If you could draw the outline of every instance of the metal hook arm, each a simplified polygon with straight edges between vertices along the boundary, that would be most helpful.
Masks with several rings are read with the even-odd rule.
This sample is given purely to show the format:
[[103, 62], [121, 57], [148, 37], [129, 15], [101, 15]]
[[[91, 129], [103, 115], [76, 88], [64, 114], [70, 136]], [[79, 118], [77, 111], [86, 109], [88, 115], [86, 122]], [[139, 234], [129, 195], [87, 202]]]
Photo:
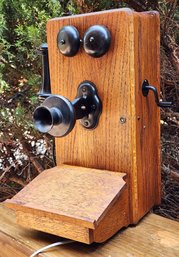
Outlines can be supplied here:
[[173, 103], [171, 102], [163, 101], [159, 101], [158, 93], [157, 88], [151, 85], [150, 86], [147, 80], [144, 80], [142, 86], [142, 92], [143, 96], [147, 97], [147, 96], [149, 92], [150, 89], [154, 94], [156, 105], [163, 108], [166, 107], [171, 107]]
[[48, 53], [48, 45], [45, 43], [43, 43], [38, 50], [38, 54], [42, 56], [42, 84], [41, 89], [38, 94], [41, 99], [45, 98], [51, 95], [51, 91], [50, 78], [49, 64]]

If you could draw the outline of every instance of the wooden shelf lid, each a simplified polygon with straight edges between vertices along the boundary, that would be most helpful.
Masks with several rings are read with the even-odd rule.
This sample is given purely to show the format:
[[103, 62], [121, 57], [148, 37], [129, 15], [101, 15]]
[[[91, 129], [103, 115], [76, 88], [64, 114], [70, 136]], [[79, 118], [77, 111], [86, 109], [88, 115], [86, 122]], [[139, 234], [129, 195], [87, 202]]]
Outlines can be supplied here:
[[118, 198], [125, 185], [125, 181], [123, 180], [125, 173], [114, 172], [74, 166], [65, 165], [61, 165], [48, 170], [46, 170], [39, 175], [15, 196], [11, 199], [6, 201], [6, 205], [10, 208], [28, 213], [32, 213], [38, 216], [43, 217], [43, 216], [53, 218], [61, 221], [65, 221], [85, 227], [95, 229], [110, 207]]

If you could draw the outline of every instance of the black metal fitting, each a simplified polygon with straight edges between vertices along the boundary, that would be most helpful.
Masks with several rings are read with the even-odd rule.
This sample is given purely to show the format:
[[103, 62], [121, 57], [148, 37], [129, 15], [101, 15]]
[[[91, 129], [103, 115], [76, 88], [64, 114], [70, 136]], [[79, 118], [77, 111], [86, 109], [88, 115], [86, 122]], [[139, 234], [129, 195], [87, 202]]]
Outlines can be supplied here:
[[80, 35], [79, 32], [76, 27], [72, 26], [65, 26], [60, 29], [57, 35], [57, 44], [58, 48], [62, 54], [66, 56], [71, 57], [75, 56], [79, 50], [82, 42], [85, 52], [89, 55], [93, 57], [98, 58], [104, 55], [109, 49], [111, 42], [111, 34], [107, 27], [100, 25], [94, 25], [87, 29], [87, 30], [84, 35], [83, 39], [80, 39]]
[[74, 127], [76, 120], [80, 118], [81, 125], [87, 129], [92, 129], [96, 127], [102, 110], [102, 105], [97, 93], [95, 85], [89, 81], [84, 81], [79, 85], [76, 98], [71, 102], [63, 96], [56, 95], [52, 95], [45, 99], [41, 106], [37, 107], [34, 113], [34, 121], [36, 129], [43, 133], [48, 133], [56, 137], [62, 137], [70, 133]]
[[73, 26], [65, 26], [58, 32], [57, 39], [57, 44], [60, 51], [63, 55], [70, 57], [72, 57], [76, 55], [80, 47], [80, 36], [78, 30]]
[[93, 57], [98, 58], [104, 55], [109, 49], [111, 41], [111, 35], [109, 30], [104, 26], [99, 25], [96, 25], [92, 26], [85, 32], [83, 40], [83, 45], [85, 52], [89, 55]]
[[142, 93], [144, 97], [147, 97], [150, 89], [154, 94], [156, 105], [163, 108], [166, 107], [171, 107], [173, 103], [172, 102], [160, 101], [159, 100], [157, 88], [151, 85], [150, 86], [148, 80], [144, 80], [142, 86]]
[[43, 43], [39, 48], [37, 52], [38, 52], [38, 54], [42, 56], [42, 82], [41, 89], [38, 94], [39, 97], [43, 99], [46, 98], [51, 95], [50, 75], [49, 66], [48, 51], [48, 47], [47, 43]]

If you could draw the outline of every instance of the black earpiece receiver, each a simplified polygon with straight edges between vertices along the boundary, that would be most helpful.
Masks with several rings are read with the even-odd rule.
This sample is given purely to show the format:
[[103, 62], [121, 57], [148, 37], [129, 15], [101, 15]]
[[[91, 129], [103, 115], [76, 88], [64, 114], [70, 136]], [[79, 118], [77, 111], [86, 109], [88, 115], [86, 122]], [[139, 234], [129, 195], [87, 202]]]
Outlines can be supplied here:
[[98, 121], [102, 111], [102, 106], [101, 101], [98, 95], [96, 87], [91, 81], [84, 81], [78, 86], [76, 98], [72, 101], [71, 101], [64, 97], [60, 95], [51, 95], [45, 99], [45, 100], [40, 106], [36, 108], [34, 114], [34, 118], [35, 128], [39, 131], [43, 133], [48, 133], [56, 137], [61, 137], [65, 136], [71, 132], [75, 125], [77, 119], [79, 119], [82, 126], [86, 129], [94, 129], [98, 125]]
[[57, 38], [57, 44], [60, 51], [63, 55], [70, 57], [72, 57], [76, 55], [80, 47], [80, 36], [78, 30], [73, 26], [63, 26], [58, 33]]

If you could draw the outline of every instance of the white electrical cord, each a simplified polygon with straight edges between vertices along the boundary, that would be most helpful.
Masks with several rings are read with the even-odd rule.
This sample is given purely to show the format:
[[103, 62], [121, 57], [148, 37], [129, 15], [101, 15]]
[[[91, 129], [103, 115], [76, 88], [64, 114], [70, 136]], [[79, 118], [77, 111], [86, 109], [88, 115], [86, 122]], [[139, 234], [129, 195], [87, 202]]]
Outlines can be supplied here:
[[38, 250], [31, 255], [30, 256], [30, 257], [34, 257], [40, 253], [41, 253], [53, 247], [56, 247], [57, 246], [66, 244], [74, 242], [73, 240], [66, 240], [68, 241], [57, 242], [46, 246]]

